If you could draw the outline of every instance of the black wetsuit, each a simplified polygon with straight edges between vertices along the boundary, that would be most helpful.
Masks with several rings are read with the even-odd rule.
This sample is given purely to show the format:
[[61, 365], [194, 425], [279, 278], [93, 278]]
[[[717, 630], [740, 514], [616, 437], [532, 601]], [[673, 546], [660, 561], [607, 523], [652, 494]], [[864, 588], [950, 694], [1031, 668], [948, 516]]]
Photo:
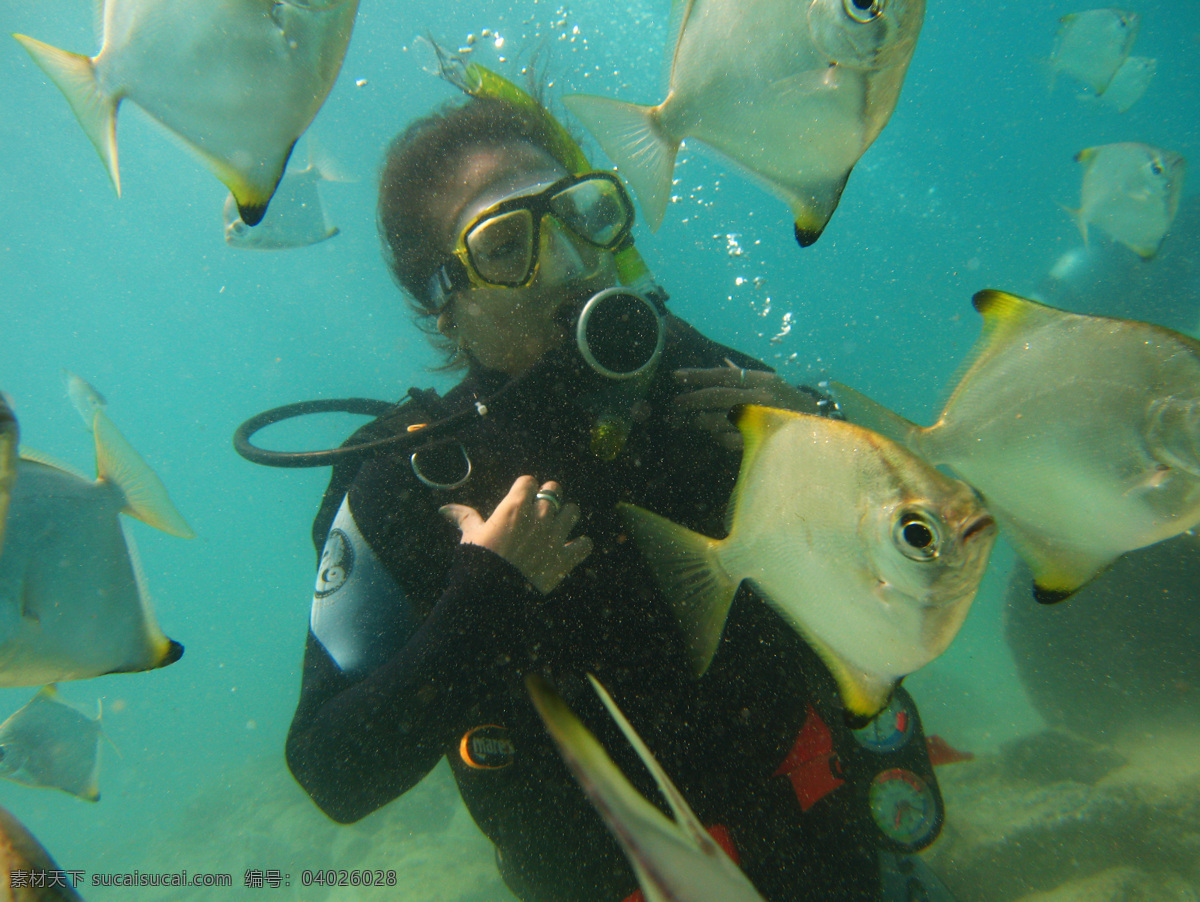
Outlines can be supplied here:
[[[370, 668], [347, 674], [310, 630], [300, 701], [288, 736], [287, 759], [292, 772], [322, 809], [339, 822], [355, 821], [412, 788], [445, 754], [473, 818], [495, 844], [503, 877], [519, 898], [541, 902], [620, 902], [638, 886], [619, 848], [561, 761], [526, 694], [522, 675], [534, 669], [546, 674], [645, 797], [661, 804], [651, 779], [585, 682], [591, 672], [604, 684], [706, 826], [723, 826], [746, 873], [768, 901], [879, 899], [878, 850], [883, 842], [867, 805], [868, 783], [881, 770], [902, 766], [917, 773], [937, 791], [918, 722], [903, 750], [881, 755], [865, 751], [849, 731], [832, 678], [811, 649], [748, 587], [738, 593], [712, 666], [698, 681], [689, 671], [676, 623], [614, 508], [618, 501], [633, 502], [707, 535], [718, 536], [741, 456], [679, 420], [672, 407], [677, 367], [764, 366], [713, 342], [672, 317], [666, 351], [621, 455], [604, 462], [589, 450], [595, 412], [581, 371], [552, 357], [539, 363], [519, 384], [454, 433], [473, 464], [470, 479], [454, 490], [430, 489], [417, 480], [407, 451], [337, 469], [313, 531], [319, 549], [344, 496], [362, 537], [402, 592], [412, 620], [409, 625], [363, 621], [351, 642], [375, 648]], [[459, 531], [436, 512], [449, 501], [470, 505], [487, 517], [521, 474], [558, 480], [583, 513], [577, 532], [591, 537], [596, 548], [548, 597], [534, 591], [515, 568], [489, 550], [459, 543]], [[465, 409], [495, 393], [507, 380], [496, 373], [474, 372], [445, 398], [404, 406], [396, 423], [377, 422], [359, 433], [357, 441]], [[325, 597], [335, 597], [343, 568], [322, 575]], [[482, 763], [463, 739], [485, 735]]]

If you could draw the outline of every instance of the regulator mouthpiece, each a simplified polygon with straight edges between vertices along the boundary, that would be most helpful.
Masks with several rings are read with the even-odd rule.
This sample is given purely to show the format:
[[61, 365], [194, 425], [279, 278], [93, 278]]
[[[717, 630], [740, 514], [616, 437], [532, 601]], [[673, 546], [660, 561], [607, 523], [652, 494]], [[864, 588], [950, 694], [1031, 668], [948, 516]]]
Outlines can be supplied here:
[[576, 341], [581, 356], [595, 372], [611, 380], [629, 380], [651, 371], [659, 360], [665, 343], [666, 327], [658, 308], [648, 299], [626, 288], [612, 287], [593, 295], [581, 310], [576, 327]]

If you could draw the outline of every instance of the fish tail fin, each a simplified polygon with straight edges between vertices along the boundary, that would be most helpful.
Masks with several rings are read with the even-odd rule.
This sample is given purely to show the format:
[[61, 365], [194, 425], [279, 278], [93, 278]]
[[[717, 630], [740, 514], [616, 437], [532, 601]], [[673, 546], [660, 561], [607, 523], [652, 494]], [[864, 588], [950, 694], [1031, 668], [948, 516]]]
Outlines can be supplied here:
[[724, 543], [692, 531], [652, 512], [623, 502], [618, 507], [668, 601], [674, 609], [686, 639], [689, 654], [697, 674], [704, 674], [716, 651], [739, 581], [732, 578], [720, 561], [719, 554]]
[[877, 433], [915, 452], [918, 450], [921, 427], [885, 407], [859, 391], [837, 382], [832, 382], [831, 387], [839, 409], [849, 422]]
[[342, 183], [356, 181], [342, 167], [323, 144], [313, 135], [309, 133], [306, 138], [306, 149], [309, 165], [312, 166], [321, 181], [342, 182]]
[[657, 107], [644, 106], [591, 95], [569, 95], [563, 98], [564, 106], [583, 122], [634, 189], [650, 229], [657, 230], [663, 220], [671, 189], [671, 179], [680, 142], [668, 134], [661, 124]]
[[118, 755], [118, 757], [123, 759], [123, 755], [113, 739], [107, 733], [103, 728], [103, 706], [102, 699], [98, 697], [97, 704], [97, 715], [95, 719], [98, 727], [99, 735], [108, 742], [111, 747]]
[[102, 410], [96, 410], [93, 416], [98, 478], [114, 485], [120, 490], [126, 503], [123, 512], [169, 534], [187, 538], [194, 538], [194, 533], [170, 500], [166, 489], [156, 474], [116, 428]]
[[85, 133], [101, 157], [118, 196], [121, 191], [115, 130], [117, 111], [121, 98], [105, 92], [97, 80], [93, 60], [87, 56], [68, 52], [21, 34], [13, 34], [14, 38], [23, 46], [35, 62], [63, 93]]
[[1084, 218], [1082, 208], [1076, 209], [1060, 203], [1059, 205], [1070, 217], [1082, 235], [1083, 242], [1085, 248], [1089, 248], [1088, 231], [1088, 225], [1086, 219]]

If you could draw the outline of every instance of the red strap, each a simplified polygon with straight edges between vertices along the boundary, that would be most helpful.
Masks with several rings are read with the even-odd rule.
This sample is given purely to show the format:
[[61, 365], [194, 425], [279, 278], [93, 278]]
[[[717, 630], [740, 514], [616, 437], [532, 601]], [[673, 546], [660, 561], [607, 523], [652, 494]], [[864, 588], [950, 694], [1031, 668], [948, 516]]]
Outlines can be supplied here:
[[807, 811], [819, 800], [846, 782], [833, 774], [835, 766], [840, 773], [840, 765], [834, 752], [832, 733], [813, 707], [809, 704], [806, 719], [790, 751], [773, 776], [786, 775], [791, 781], [802, 811]]
[[[708, 832], [717, 843], [736, 864], [740, 864], [740, 859], [730, 833], [723, 824], [715, 824], [706, 828]], [[622, 902], [645, 902], [643, 891], [639, 888], [625, 898]]]

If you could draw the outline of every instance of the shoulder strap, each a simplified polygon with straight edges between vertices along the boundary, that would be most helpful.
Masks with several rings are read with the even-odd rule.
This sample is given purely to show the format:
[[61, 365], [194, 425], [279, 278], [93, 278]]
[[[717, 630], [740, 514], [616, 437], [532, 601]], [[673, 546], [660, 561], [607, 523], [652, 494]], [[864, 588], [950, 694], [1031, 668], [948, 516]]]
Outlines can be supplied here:
[[[375, 419], [356, 430], [340, 447], [346, 447], [380, 440], [389, 436], [407, 433], [409, 427], [441, 416], [444, 403], [435, 390], [411, 388], [391, 412]], [[334, 464], [329, 482], [313, 523], [312, 540], [319, 560], [329, 530], [347, 492], [367, 458], [361, 457], [350, 457]]]

